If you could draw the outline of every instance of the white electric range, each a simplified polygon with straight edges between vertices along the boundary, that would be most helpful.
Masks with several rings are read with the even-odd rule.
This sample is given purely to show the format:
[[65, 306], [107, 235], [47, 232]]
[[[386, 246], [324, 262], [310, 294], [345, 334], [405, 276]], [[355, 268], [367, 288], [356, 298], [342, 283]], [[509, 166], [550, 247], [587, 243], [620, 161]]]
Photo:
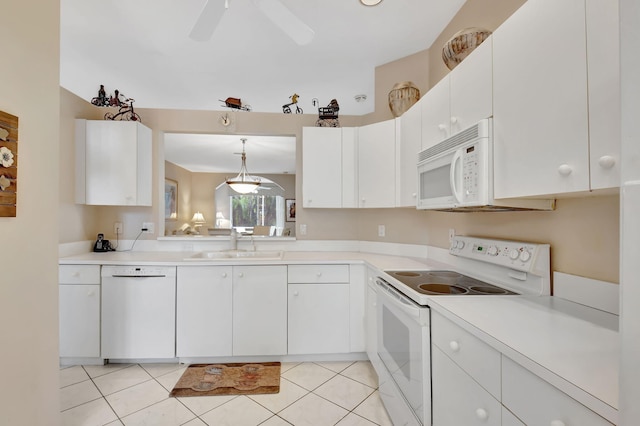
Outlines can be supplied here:
[[373, 362], [379, 377], [381, 397], [395, 425], [431, 425], [431, 392], [430, 323], [429, 299], [436, 297], [515, 297], [521, 295], [550, 295], [550, 245], [542, 244], [459, 236], [452, 238], [449, 252], [451, 256], [451, 269], [390, 270], [376, 279], [377, 290], [377, 352], [380, 362]]

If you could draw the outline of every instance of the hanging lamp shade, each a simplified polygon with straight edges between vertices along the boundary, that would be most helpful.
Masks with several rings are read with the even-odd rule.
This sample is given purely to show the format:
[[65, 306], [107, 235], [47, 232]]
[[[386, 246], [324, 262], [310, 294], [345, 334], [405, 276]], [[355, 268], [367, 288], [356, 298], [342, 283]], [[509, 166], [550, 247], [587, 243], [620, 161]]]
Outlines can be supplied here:
[[261, 182], [259, 177], [255, 177], [248, 174], [246, 166], [246, 157], [245, 148], [246, 138], [242, 138], [243, 149], [241, 155], [241, 168], [239, 174], [234, 178], [230, 179], [226, 179], [226, 184], [235, 191], [241, 194], [245, 194], [253, 192], [260, 186]]

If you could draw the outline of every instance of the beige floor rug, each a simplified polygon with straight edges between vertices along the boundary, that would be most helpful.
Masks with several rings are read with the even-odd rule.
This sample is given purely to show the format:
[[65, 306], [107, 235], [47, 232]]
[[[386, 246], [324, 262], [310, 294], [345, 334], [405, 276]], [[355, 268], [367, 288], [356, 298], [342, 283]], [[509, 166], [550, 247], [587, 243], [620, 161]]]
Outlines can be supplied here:
[[263, 363], [236, 363], [214, 364], [197, 364], [191, 365], [187, 368], [170, 393], [170, 397], [199, 396], [227, 395], [266, 394], [278, 393], [280, 385], [280, 362], [267, 362]]

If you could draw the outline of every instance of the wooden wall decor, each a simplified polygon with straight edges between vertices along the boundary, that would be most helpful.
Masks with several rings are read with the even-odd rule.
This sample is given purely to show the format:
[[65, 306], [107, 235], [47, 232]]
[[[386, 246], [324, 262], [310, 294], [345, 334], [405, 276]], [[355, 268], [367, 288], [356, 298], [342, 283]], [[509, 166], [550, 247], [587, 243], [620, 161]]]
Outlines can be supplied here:
[[4, 112], [0, 111], [0, 217], [16, 217], [17, 193], [18, 144], [18, 117], [12, 115]]

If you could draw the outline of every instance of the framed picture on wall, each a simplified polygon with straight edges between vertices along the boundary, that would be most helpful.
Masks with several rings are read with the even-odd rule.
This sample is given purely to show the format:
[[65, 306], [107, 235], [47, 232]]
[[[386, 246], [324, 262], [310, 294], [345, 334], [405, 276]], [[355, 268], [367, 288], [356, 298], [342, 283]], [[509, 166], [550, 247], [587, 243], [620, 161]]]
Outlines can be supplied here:
[[178, 190], [178, 182], [170, 179], [165, 179], [164, 199], [165, 205], [165, 220], [177, 220], [177, 212]]
[[289, 222], [295, 222], [296, 218], [296, 206], [295, 199], [287, 199], [285, 200], [286, 214], [286, 221]]

